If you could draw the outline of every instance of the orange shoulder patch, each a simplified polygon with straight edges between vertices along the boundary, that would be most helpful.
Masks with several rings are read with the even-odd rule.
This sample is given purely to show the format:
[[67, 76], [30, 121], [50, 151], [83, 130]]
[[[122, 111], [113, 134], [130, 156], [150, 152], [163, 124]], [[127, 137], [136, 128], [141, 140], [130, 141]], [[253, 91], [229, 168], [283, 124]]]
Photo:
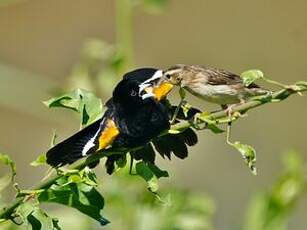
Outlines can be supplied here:
[[99, 142], [99, 146], [97, 150], [97, 151], [100, 150], [104, 149], [110, 145], [111, 145], [114, 140], [119, 134], [120, 133], [118, 128], [117, 128], [115, 123], [113, 120], [109, 119], [108, 118], [106, 126], [102, 132], [99, 137], [98, 144]]

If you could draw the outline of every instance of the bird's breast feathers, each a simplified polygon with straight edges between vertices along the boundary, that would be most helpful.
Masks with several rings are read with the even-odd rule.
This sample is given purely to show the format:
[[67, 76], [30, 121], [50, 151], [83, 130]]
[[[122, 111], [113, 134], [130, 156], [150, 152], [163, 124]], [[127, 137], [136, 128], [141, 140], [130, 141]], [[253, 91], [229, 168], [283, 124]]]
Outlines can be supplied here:
[[212, 85], [200, 83], [199, 84], [195, 84], [191, 87], [186, 87], [187, 90], [192, 94], [209, 102], [215, 103], [218, 104], [232, 104], [240, 102], [240, 95], [238, 95], [238, 93], [236, 89], [228, 85]]

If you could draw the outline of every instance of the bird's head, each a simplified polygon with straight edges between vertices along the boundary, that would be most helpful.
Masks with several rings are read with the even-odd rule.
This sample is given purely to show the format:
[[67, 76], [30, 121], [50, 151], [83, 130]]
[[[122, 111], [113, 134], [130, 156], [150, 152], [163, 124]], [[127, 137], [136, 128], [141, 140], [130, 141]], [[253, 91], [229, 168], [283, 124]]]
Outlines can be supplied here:
[[177, 64], [163, 71], [163, 78], [170, 83], [174, 85], [179, 85], [181, 86], [191, 73], [190, 66], [185, 65], [181, 64]]
[[161, 80], [163, 76], [162, 70], [151, 68], [141, 68], [127, 73], [124, 75], [123, 80], [119, 82], [113, 92], [113, 101], [119, 103], [128, 105], [129, 104], [143, 104], [153, 100], [159, 101], [166, 97], [173, 87], [173, 85], [167, 82], [162, 82]]

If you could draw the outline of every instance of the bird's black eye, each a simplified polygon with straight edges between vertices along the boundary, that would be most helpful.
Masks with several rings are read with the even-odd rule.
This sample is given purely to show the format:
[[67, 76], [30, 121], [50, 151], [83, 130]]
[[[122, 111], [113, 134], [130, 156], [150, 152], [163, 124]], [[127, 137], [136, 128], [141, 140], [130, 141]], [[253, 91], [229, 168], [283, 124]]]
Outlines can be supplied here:
[[130, 95], [134, 97], [135, 96], [137, 95], [137, 92], [134, 90], [133, 89], [130, 93]]
[[169, 74], [165, 74], [165, 77], [169, 79], [171, 78], [171, 75]]

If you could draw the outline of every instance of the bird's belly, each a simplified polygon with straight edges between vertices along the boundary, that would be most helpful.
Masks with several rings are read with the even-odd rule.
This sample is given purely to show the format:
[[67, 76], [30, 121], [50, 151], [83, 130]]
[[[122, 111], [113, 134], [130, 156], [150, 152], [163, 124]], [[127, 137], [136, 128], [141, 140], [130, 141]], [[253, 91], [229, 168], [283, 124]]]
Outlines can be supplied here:
[[192, 94], [202, 99], [212, 103], [221, 104], [232, 104], [239, 103], [240, 101], [240, 95], [237, 93], [238, 92], [227, 85], [214, 85], [200, 84], [192, 88], [187, 88], [188, 91]]

